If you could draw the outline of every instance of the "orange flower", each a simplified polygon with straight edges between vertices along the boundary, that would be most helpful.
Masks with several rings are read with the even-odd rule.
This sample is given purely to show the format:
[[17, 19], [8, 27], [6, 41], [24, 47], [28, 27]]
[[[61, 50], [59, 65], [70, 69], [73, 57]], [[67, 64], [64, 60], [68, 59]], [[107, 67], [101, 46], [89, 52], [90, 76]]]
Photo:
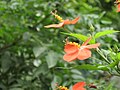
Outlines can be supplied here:
[[53, 28], [51, 27], [55, 28], [59, 28], [64, 26], [65, 25], [72, 24], [76, 24], [78, 21], [80, 17], [78, 17], [72, 20], [67, 19], [65, 20], [61, 19], [63, 18], [61, 17], [55, 13], [51, 12], [53, 16], [54, 14], [55, 18], [59, 20], [61, 22], [58, 24], [53, 24], [45, 26], [43, 27], [48, 28]]
[[120, 0], [116, 0], [115, 2], [117, 5], [117, 12], [120, 12]]
[[120, 2], [117, 6], [117, 12], [120, 12]]
[[76, 59], [83, 60], [88, 58], [91, 57], [91, 53], [90, 49], [95, 48], [96, 48], [101, 44], [99, 43], [94, 44], [90, 45], [87, 45], [91, 39], [91, 37], [87, 39], [81, 46], [77, 43], [73, 42], [68, 42], [67, 40], [64, 50], [66, 53], [63, 57], [64, 60], [68, 62], [72, 61]]
[[85, 86], [85, 82], [79, 82], [75, 84], [72, 88], [72, 90], [87, 90], [83, 87]]

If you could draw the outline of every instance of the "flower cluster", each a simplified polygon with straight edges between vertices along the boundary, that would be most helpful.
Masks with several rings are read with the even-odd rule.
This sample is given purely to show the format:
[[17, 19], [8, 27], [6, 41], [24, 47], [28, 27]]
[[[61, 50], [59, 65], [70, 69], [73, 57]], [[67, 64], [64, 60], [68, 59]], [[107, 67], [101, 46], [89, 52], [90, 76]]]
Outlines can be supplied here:
[[[77, 59], [82, 60], [84, 60], [90, 57], [91, 57], [91, 53], [90, 49], [94, 48], [98, 48], [96, 47], [100, 46], [100, 43], [93, 44], [89, 45], [88, 44], [92, 38], [93, 37], [89, 37], [82, 45], [77, 44], [79, 43], [74, 42], [70, 42], [67, 40], [66, 39], [66, 43], [64, 47], [64, 50], [66, 53], [63, 57], [64, 60], [68, 62], [70, 62]], [[52, 15], [54, 15], [56, 19], [60, 21], [60, 23], [58, 24], [53, 24], [45, 26], [45, 28], [59, 28], [64, 26], [65, 25], [72, 24], [76, 24], [78, 21], [80, 17], [78, 17], [72, 20], [67, 19], [65, 20], [61, 19], [63, 18], [61, 17], [60, 16], [55, 13], [57, 12], [52, 12], [51, 11]], [[80, 82], [76, 83], [74, 86], [73, 84], [72, 90], [87, 90], [83, 87], [87, 84], [84, 82]], [[57, 86], [57, 90], [69, 90], [67, 87], [63, 86]]]
[[[65, 55], [63, 57], [64, 60], [68, 62], [69, 62], [73, 61], [77, 59], [79, 60], [83, 60], [87, 59], [91, 57], [91, 53], [92, 54], [90, 49], [94, 49], [99, 47], [100, 45], [100, 43], [89, 44], [92, 39], [91, 35], [90, 37], [86, 39], [86, 40], [81, 46], [79, 43], [73, 42], [69, 42], [67, 39], [64, 47]], [[72, 24], [76, 24], [80, 18], [81, 17], [76, 17], [75, 19], [71, 20], [68, 19], [64, 20], [63, 18], [56, 14], [56, 12], [51, 12], [60, 23], [56, 24], [54, 24], [48, 25], [43, 27], [48, 28], [60, 28], [64, 26], [65, 25]], [[77, 82], [74, 86], [73, 84], [72, 90], [87, 90], [83, 87], [87, 85], [86, 84], [85, 82]], [[57, 89], [55, 90], [69, 90], [67, 87], [63, 86], [57, 86]], [[116, 2], [115, 2], [117, 5], [117, 12], [120, 12], [120, 0], [116, 0]], [[89, 86], [88, 84], [89, 88], [98, 88], [93, 84], [89, 84]], [[103, 59], [104, 57], [106, 61], [106, 59], [104, 56]]]

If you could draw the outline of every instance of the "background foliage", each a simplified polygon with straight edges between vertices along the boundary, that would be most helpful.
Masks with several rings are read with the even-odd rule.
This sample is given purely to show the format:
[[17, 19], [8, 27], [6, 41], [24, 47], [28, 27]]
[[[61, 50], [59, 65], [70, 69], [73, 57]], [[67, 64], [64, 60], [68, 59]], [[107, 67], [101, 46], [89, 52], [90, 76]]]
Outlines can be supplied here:
[[[116, 12], [116, 8], [114, 4], [114, 0], [0, 0], [0, 89], [5, 90], [53, 90], [55, 87], [55, 83], [58, 83], [60, 85], [64, 85], [70, 87], [76, 82], [81, 81], [85, 81], [88, 83], [93, 83], [101, 90], [117, 90], [120, 88], [117, 80], [115, 79], [120, 77], [113, 78], [116, 76], [110, 75], [105, 71], [97, 70], [84, 70], [79, 67], [74, 68], [73, 66], [76, 66], [87, 63], [101, 63], [102, 58], [96, 53], [93, 54], [93, 58], [91, 58], [85, 61], [77, 61], [69, 63], [65, 62], [62, 57], [64, 53], [63, 49], [64, 45], [63, 39], [65, 41], [66, 35], [59, 33], [62, 31], [67, 32], [62, 29], [47, 29], [43, 26], [53, 23], [59, 22], [53, 18], [55, 17], [51, 15], [50, 12], [55, 9], [57, 10], [59, 15], [61, 15], [64, 19], [68, 18], [72, 19], [75, 17], [80, 16], [79, 22], [75, 25], [70, 25], [66, 26], [69, 30], [75, 33], [81, 33], [84, 35], [91, 33], [89, 32], [91, 23], [95, 27], [95, 32], [114, 29], [115, 30], [120, 30], [120, 14]], [[108, 50], [108, 47], [115, 49], [115, 46], [120, 47], [119, 40], [120, 42], [120, 37], [119, 33], [105, 36], [98, 39], [96, 41], [102, 43], [102, 47], [104, 52]], [[80, 42], [75, 38], [69, 38], [73, 41]], [[94, 56], [100, 59], [98, 61], [94, 60]], [[63, 67], [65, 68], [58, 68]]]

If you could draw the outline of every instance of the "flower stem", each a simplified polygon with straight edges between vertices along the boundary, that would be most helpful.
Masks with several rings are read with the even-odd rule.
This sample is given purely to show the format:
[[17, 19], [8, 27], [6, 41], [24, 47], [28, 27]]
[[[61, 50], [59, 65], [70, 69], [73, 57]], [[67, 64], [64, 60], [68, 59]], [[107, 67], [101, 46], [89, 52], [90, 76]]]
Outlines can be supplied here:
[[64, 30], [70, 33], [73, 33], [64, 27], [63, 28]]
[[101, 49], [97, 48], [98, 55], [99, 53], [103, 59], [109, 64], [111, 63], [109, 61], [100, 50]]

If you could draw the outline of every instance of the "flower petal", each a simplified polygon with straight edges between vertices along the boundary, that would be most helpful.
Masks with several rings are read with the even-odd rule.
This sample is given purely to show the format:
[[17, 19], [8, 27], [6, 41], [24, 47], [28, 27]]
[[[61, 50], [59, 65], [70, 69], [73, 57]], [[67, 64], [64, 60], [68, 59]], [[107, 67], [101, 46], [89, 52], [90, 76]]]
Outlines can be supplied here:
[[84, 60], [90, 57], [91, 57], [91, 51], [88, 49], [81, 49], [83, 50], [79, 50], [79, 55], [76, 57], [80, 60]]
[[87, 90], [83, 87], [85, 86], [85, 82], [79, 82], [75, 84], [72, 88], [72, 90]]
[[53, 28], [51, 27], [55, 28], [59, 28], [62, 27], [64, 23], [63, 22], [58, 24], [53, 24], [45, 26], [43, 27], [48, 28]]
[[68, 19], [64, 20], [64, 25], [71, 24], [76, 24], [78, 21], [80, 17], [75, 18], [74, 20], [70, 20]]
[[78, 49], [77, 51], [73, 53], [67, 54], [64, 55], [63, 58], [65, 61], [70, 62], [76, 59], [78, 55], [79, 51]]
[[76, 52], [76, 51], [80, 49], [77, 47], [77, 46], [69, 44], [66, 44], [64, 50], [67, 54]]
[[80, 18], [81, 17], [79, 17], [75, 18], [75, 19], [71, 21], [71, 24], [76, 24]]
[[120, 2], [117, 6], [117, 12], [120, 12]]
[[97, 43], [95, 44], [88, 45], [84, 48], [92, 49], [90, 48], [96, 48], [101, 45], [99, 44], [101, 43]]
[[86, 46], [90, 41], [92, 37], [89, 37], [82, 45], [82, 46]]

